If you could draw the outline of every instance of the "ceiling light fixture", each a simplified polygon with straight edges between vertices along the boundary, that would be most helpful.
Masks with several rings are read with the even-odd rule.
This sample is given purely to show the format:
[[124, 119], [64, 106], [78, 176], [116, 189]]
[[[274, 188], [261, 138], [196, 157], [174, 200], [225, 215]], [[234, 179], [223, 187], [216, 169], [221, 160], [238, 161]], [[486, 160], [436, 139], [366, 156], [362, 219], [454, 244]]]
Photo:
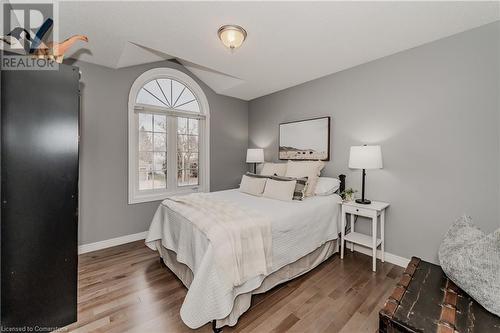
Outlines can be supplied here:
[[220, 27], [218, 31], [218, 35], [220, 39], [224, 45], [232, 50], [240, 47], [243, 43], [247, 36], [247, 32], [241, 26], [235, 25], [225, 25]]

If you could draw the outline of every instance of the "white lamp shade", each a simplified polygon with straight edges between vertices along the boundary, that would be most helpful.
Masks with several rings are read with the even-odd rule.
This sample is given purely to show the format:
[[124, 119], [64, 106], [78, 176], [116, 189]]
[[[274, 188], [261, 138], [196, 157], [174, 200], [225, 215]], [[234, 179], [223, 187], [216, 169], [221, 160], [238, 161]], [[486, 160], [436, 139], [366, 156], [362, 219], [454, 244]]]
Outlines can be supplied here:
[[383, 167], [382, 158], [381, 147], [377, 145], [371, 146], [366, 145], [364, 146], [352, 146], [350, 149], [349, 164], [349, 168], [356, 169], [380, 169]]
[[259, 148], [255, 149], [247, 149], [247, 153], [246, 162], [249, 163], [260, 163], [264, 162], [264, 150]]

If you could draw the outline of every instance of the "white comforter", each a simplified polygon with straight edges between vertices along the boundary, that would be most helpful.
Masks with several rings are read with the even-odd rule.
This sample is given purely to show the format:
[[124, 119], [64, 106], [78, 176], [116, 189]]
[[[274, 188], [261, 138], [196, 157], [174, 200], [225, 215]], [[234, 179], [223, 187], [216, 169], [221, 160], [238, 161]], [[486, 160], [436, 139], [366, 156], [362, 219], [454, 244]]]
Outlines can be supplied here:
[[[236, 287], [229, 287], [219, 275], [212, 245], [204, 234], [184, 217], [170, 209], [162, 203], [155, 214], [145, 242], [151, 249], [156, 250], [155, 241], [161, 239], [162, 246], [177, 253], [177, 261], [186, 264], [195, 275], [181, 308], [181, 318], [188, 327], [197, 328], [212, 320], [226, 318], [232, 310], [235, 297], [240, 294], [250, 292], [258, 288], [265, 276], [260, 275]], [[304, 200], [287, 202], [248, 195], [235, 190], [210, 193], [215, 198], [231, 201], [245, 209], [253, 210], [270, 219], [272, 227], [272, 272], [312, 252], [326, 242], [337, 238], [341, 198], [337, 195], [311, 197]]]

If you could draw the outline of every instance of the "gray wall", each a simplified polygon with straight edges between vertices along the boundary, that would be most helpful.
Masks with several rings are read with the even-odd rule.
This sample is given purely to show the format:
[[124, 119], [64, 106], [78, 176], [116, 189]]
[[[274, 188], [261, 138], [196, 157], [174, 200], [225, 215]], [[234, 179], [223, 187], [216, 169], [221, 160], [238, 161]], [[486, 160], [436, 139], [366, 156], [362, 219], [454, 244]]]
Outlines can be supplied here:
[[381, 144], [385, 169], [367, 171], [367, 198], [390, 202], [386, 226], [386, 251], [407, 258], [413, 255], [435, 262], [440, 241], [448, 226], [463, 213], [471, 215], [476, 223], [487, 232], [499, 226], [499, 167], [500, 155], [499, 126], [499, 60], [500, 23], [488, 25], [359, 66], [251, 101], [249, 109], [249, 146], [265, 148], [266, 160], [277, 160], [278, 123], [328, 115], [332, 116], [332, 160], [327, 164], [324, 173], [330, 176], [346, 173], [348, 186], [360, 190], [361, 172], [347, 169], [350, 145]]
[[211, 157], [211, 191], [220, 190], [235, 187], [246, 169], [245, 156], [248, 140], [248, 103], [237, 99], [218, 95], [177, 63], [167, 61], [116, 70], [83, 62], [74, 63], [82, 72], [82, 92], [80, 174], [80, 206], [79, 243], [84, 244], [140, 232], [147, 230], [159, 202], [128, 205], [127, 127], [128, 95], [133, 81], [146, 70], [157, 67], [173, 67], [191, 75], [202, 87], [208, 99], [211, 114], [210, 133]]

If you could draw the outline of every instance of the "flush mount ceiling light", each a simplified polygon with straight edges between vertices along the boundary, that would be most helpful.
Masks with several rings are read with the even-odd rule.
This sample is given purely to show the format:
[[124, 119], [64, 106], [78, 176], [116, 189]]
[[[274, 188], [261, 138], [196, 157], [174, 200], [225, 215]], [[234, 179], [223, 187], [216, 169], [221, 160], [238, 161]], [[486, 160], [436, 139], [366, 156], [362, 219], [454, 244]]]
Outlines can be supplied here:
[[225, 25], [220, 27], [218, 31], [218, 35], [220, 39], [224, 45], [232, 50], [240, 47], [243, 43], [247, 36], [247, 32], [241, 26], [235, 25]]

